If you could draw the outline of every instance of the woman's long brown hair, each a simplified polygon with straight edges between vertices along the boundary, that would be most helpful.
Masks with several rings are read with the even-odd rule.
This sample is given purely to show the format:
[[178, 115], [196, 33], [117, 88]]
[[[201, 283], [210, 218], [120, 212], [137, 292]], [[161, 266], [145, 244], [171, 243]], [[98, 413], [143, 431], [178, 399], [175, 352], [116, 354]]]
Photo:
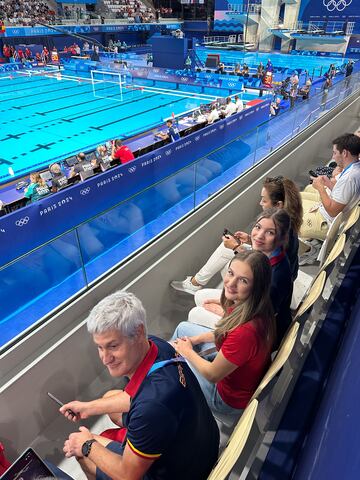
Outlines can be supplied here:
[[263, 186], [266, 190], [273, 206], [276, 207], [278, 202], [283, 202], [283, 207], [287, 212], [291, 219], [291, 226], [295, 233], [298, 234], [303, 220], [303, 212], [301, 196], [299, 189], [295, 183], [291, 180], [280, 176], [272, 178], [268, 176], [264, 181]]
[[[271, 269], [269, 259], [261, 251], [245, 251], [237, 254], [231, 262], [230, 266], [236, 262], [243, 262], [249, 265], [253, 274], [253, 288], [248, 298], [244, 302], [238, 303], [227, 300], [223, 289], [220, 302], [225, 312], [224, 317], [216, 323], [216, 328], [214, 333], [216, 342], [222, 341], [226, 335], [240, 325], [244, 324], [256, 318], [257, 326], [260, 330], [260, 334], [266, 339], [268, 345], [272, 347], [276, 334], [275, 319], [272, 304], [270, 299]], [[234, 308], [231, 313], [227, 313], [232, 306]]]

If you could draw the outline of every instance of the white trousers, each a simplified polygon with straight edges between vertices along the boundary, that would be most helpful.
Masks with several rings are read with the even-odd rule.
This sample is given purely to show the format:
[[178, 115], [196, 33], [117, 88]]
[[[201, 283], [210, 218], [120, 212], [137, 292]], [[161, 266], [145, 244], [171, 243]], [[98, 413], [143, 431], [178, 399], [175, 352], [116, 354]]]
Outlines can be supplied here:
[[208, 328], [215, 329], [215, 325], [218, 320], [222, 317], [206, 310], [202, 305], [203, 305], [204, 300], [210, 299], [214, 299], [219, 300], [221, 295], [222, 289], [203, 289], [198, 291], [195, 295], [195, 299], [196, 307], [191, 309], [188, 315], [188, 321], [195, 324], [207, 327]]
[[213, 276], [220, 271], [223, 278], [224, 278], [226, 272], [226, 268], [230, 260], [234, 257], [234, 253], [232, 249], [226, 248], [222, 242], [209, 258], [205, 264], [194, 277], [196, 281], [201, 285], [206, 285]]

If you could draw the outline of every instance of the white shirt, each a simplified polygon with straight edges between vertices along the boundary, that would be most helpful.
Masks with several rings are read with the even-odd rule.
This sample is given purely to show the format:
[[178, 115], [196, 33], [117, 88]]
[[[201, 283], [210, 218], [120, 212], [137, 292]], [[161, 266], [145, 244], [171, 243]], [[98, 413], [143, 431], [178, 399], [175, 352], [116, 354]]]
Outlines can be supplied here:
[[232, 102], [228, 103], [230, 104], [227, 104], [226, 108], [224, 109], [224, 113], [225, 117], [228, 117], [237, 111], [237, 109], [236, 105]]
[[244, 108], [243, 102], [240, 98], [238, 99], [237, 100], [235, 104], [237, 109], [237, 112], [241, 112]]
[[[360, 200], [360, 161], [356, 161], [341, 174], [338, 179], [330, 194], [330, 198], [338, 203], [346, 205], [342, 213], [348, 213]], [[335, 219], [329, 215], [322, 204], [318, 207], [320, 212], [329, 225]]]
[[211, 111], [207, 118], [208, 123], [211, 124], [216, 120], [219, 119], [219, 114], [217, 110], [218, 109], [215, 109]]

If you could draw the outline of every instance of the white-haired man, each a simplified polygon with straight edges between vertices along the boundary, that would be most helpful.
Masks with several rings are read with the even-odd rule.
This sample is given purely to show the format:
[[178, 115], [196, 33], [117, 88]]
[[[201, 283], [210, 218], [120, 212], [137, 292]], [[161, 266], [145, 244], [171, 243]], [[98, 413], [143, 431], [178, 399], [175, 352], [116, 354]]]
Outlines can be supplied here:
[[103, 479], [150, 480], [205, 480], [217, 459], [219, 439], [218, 429], [195, 377], [184, 360], [176, 355], [175, 351], [169, 343], [156, 337], [147, 337], [145, 311], [140, 301], [133, 294], [123, 291], [118, 291], [101, 301], [91, 312], [87, 322], [88, 331], [92, 334], [101, 360], [108, 369], [111, 376], [116, 377], [126, 376], [130, 379], [124, 391], [110, 391], [102, 398], [88, 402], [75, 401], [64, 405], [60, 410], [67, 418], [74, 421], [94, 415], [107, 414], [118, 425], [123, 425], [127, 430], [118, 430], [118, 435], [110, 435], [111, 439], [94, 435], [84, 427], [69, 436], [64, 445], [64, 452], [67, 457], [76, 456], [89, 478]]

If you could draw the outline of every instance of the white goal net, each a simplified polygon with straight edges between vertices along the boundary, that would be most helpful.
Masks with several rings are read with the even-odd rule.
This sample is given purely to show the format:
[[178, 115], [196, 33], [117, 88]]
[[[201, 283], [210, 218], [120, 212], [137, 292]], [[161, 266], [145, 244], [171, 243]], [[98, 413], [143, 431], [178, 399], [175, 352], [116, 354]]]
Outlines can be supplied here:
[[131, 75], [127, 72], [110, 72], [98, 70], [91, 70], [91, 78], [94, 96], [100, 98], [104, 98], [117, 101], [123, 101], [123, 89], [131, 83]]

